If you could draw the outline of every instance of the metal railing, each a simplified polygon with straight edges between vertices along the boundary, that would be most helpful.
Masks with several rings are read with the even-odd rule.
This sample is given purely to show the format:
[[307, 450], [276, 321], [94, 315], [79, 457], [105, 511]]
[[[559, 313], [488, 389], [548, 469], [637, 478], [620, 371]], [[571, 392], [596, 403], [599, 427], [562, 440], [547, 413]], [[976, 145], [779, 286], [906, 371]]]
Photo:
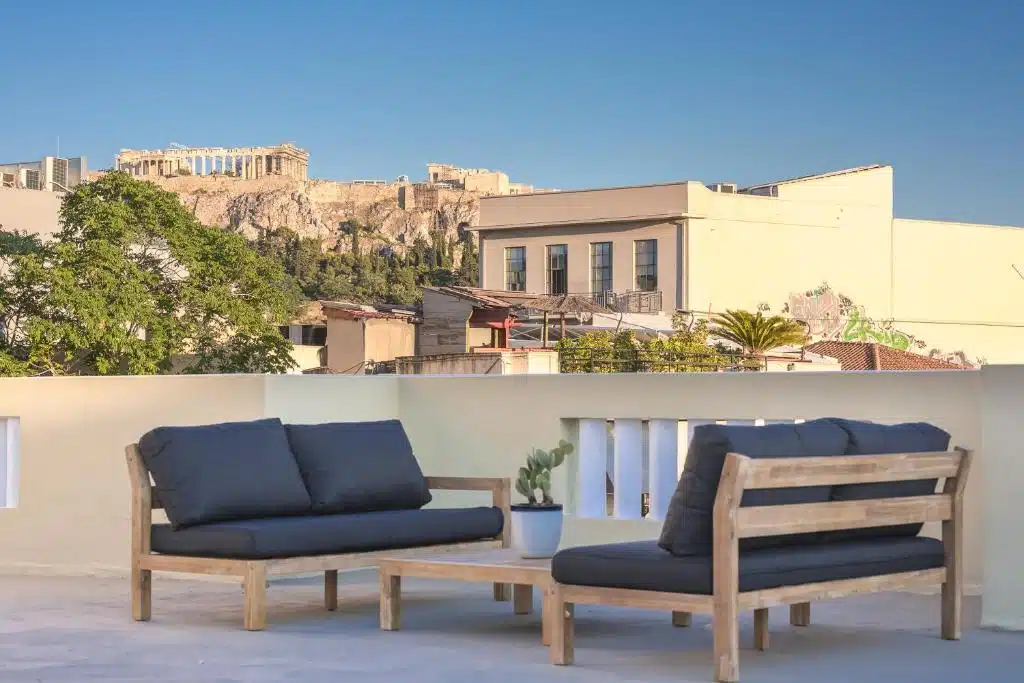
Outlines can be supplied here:
[[[650, 291], [630, 290], [625, 292], [618, 292], [608, 291], [604, 292], [562, 293], [551, 293], [544, 295], [550, 297], [567, 296], [584, 300], [589, 300], [614, 312], [621, 313], [658, 313], [663, 311], [662, 291]], [[522, 309], [530, 314], [539, 314], [543, 312], [538, 309], [531, 309], [527, 303]]]
[[662, 291], [647, 291], [631, 290], [618, 293], [610, 291], [586, 294], [582, 296], [590, 296], [596, 303], [616, 312], [623, 313], [657, 313], [662, 311]]

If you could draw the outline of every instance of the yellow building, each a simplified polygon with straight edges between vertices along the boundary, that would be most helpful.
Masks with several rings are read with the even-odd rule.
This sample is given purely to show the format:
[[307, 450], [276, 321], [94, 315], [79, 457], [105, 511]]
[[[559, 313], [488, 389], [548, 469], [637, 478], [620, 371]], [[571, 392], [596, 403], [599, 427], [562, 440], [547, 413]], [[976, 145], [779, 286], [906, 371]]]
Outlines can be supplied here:
[[686, 310], [698, 315], [738, 308], [753, 310], [762, 305], [807, 321], [815, 339], [874, 341], [941, 357], [1002, 362], [1024, 361], [1024, 300], [1016, 293], [1024, 294], [1024, 232], [1020, 228], [894, 218], [892, 166], [875, 165], [739, 188], [734, 185], [695, 182], [483, 198], [480, 213], [480, 286], [486, 289], [554, 293], [587, 293], [629, 302], [645, 292], [645, 301], [660, 300], [661, 311]]

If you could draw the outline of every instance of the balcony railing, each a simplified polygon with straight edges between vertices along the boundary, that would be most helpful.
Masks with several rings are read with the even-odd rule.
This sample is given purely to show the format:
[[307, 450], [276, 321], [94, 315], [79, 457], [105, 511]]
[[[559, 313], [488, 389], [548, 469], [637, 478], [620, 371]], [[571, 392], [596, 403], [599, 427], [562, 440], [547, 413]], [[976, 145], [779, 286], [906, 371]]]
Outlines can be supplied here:
[[584, 296], [590, 296], [597, 303], [619, 313], [658, 313], [662, 311], [662, 291], [642, 291], [632, 290], [618, 293], [609, 291], [597, 293], [591, 293]]
[[567, 296], [579, 299], [589, 300], [614, 312], [621, 313], [660, 313], [663, 309], [661, 291], [648, 291], [631, 290], [624, 292], [607, 291], [603, 292], [565, 293], [553, 293], [548, 296]]

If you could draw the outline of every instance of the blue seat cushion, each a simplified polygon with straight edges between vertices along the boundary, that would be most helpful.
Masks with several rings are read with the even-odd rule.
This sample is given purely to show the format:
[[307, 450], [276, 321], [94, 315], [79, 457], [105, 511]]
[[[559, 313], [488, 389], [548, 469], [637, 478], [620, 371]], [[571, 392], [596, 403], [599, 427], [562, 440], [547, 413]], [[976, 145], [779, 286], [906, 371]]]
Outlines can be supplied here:
[[[659, 540], [660, 547], [675, 555], [710, 555], [712, 546], [713, 534], [713, 508], [721, 474], [727, 454], [733, 452], [755, 458], [805, 457], [843, 455], [850, 441], [847, 432], [833, 422], [825, 420], [813, 420], [804, 423], [760, 426], [702, 425], [694, 429], [683, 472], [671, 499]], [[741, 506], [761, 506], [828, 502], [831, 486], [749, 490], [744, 492]], [[805, 534], [743, 539], [740, 546], [742, 550], [807, 542], [812, 536]]]
[[[764, 548], [739, 553], [739, 588], [741, 592], [937, 568], [944, 565], [943, 544], [936, 539], [919, 537], [899, 537]], [[568, 548], [557, 553], [552, 560], [552, 577], [560, 583], [578, 585], [704, 595], [713, 594], [713, 558], [707, 555], [675, 556], [664, 551], [653, 541], [636, 542]]]
[[320, 513], [346, 513], [419, 508], [432, 501], [432, 495], [401, 423], [398, 419], [366, 422], [343, 422], [305, 425], [291, 424], [286, 426], [287, 437], [312, 500], [313, 511]]
[[[926, 423], [881, 424], [864, 421], [829, 418], [849, 434], [850, 444], [847, 450], [847, 455], [864, 455], [946, 451], [950, 443], [950, 434], [936, 426]], [[936, 493], [937, 479], [839, 485], [832, 487], [830, 501], [847, 501], [882, 498], [930, 495]], [[923, 527], [922, 522], [902, 525], [836, 531], [823, 534], [825, 540], [841, 540], [855, 538], [872, 538], [898, 536], [916, 536]]]
[[289, 444], [284, 427], [278, 418], [197, 426], [168, 426], [155, 428], [141, 437], [138, 444], [141, 457], [153, 478], [156, 491], [172, 526], [178, 528], [229, 520], [310, 513], [311, 501]]
[[474, 541], [500, 536], [503, 526], [503, 515], [499, 508], [478, 507], [453, 509], [436, 508], [243, 520], [210, 524], [177, 530], [168, 525], [153, 525], [150, 545], [154, 552], [177, 555], [234, 559], [262, 559], [364, 552]]

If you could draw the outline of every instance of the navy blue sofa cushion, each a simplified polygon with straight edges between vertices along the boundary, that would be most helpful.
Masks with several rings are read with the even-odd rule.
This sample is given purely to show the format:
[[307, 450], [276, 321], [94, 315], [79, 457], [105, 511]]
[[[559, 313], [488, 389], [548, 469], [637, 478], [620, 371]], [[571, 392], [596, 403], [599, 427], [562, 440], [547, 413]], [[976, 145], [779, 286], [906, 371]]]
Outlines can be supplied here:
[[[766, 548], [739, 553], [739, 588], [741, 592], [828, 581], [841, 580], [942, 567], [945, 562], [942, 541], [921, 537], [896, 537]], [[705, 595], [713, 594], [713, 568], [711, 555], [674, 556], [665, 552], [653, 541], [634, 542], [570, 548], [557, 552], [552, 561], [552, 575], [555, 580], [565, 584]]]
[[[950, 433], [928, 423], [907, 423], [891, 425], [835, 418], [828, 418], [849, 433], [850, 442], [847, 455], [893, 454], [904, 453], [946, 451], [950, 445]], [[937, 479], [859, 484], [832, 486], [830, 501], [846, 501], [882, 498], [930, 495], [936, 493]], [[895, 536], [915, 536], [921, 531], [923, 523], [911, 524], [829, 532], [823, 535], [824, 540], [837, 540], [855, 538], [873, 538]]]
[[287, 438], [312, 500], [313, 511], [320, 513], [342, 513], [421, 508], [433, 499], [400, 420], [378, 421], [286, 426]]
[[168, 525], [153, 525], [150, 543], [154, 552], [179, 555], [236, 559], [261, 559], [363, 552], [473, 541], [500, 536], [504, 522], [501, 509], [492, 507], [455, 509], [437, 508], [244, 520], [211, 524], [175, 530]]
[[[713, 536], [713, 507], [726, 455], [733, 451], [754, 458], [801, 457], [842, 455], [850, 444], [847, 432], [829, 420], [814, 420], [803, 423], [761, 426], [701, 425], [694, 430], [683, 472], [669, 506], [658, 543], [660, 547], [677, 556], [711, 555]], [[831, 486], [751, 490], [744, 493], [741, 506], [749, 506], [828, 502]], [[817, 535], [796, 534], [784, 536], [742, 539], [740, 546], [741, 550], [801, 543]]]
[[310, 498], [290, 449], [287, 436], [280, 419], [274, 419], [195, 426], [158, 427], [144, 435], [139, 442], [140, 454], [154, 481], [155, 488], [172, 526], [177, 529], [195, 525], [227, 520], [309, 513], [311, 509]]

